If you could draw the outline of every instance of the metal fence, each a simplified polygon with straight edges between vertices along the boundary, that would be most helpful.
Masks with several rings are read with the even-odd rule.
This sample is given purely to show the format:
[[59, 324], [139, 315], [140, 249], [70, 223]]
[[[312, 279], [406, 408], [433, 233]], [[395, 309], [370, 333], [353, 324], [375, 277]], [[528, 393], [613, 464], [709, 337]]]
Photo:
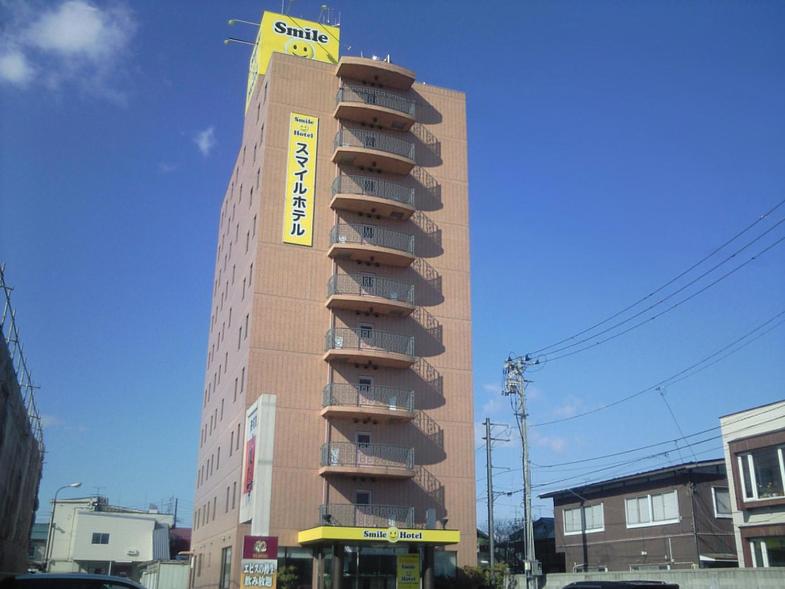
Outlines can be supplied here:
[[376, 350], [405, 355], [414, 356], [415, 341], [413, 336], [392, 333], [364, 327], [357, 328], [335, 328], [327, 331], [325, 345], [325, 350], [342, 349]]
[[405, 157], [411, 160], [415, 159], [415, 143], [389, 133], [379, 131], [349, 127], [342, 127], [336, 135], [335, 140], [335, 147], [362, 147], [386, 152]]
[[321, 448], [321, 466], [379, 467], [387, 467], [411, 470], [414, 468], [414, 448], [375, 444], [358, 444], [347, 442], [332, 442], [323, 444]]
[[350, 84], [346, 84], [339, 89], [336, 100], [338, 103], [343, 102], [357, 102], [389, 108], [413, 117], [415, 116], [415, 101], [408, 97], [386, 90], [377, 88]]
[[358, 244], [366, 244], [398, 250], [414, 255], [414, 235], [400, 232], [374, 225], [346, 224], [337, 224], [331, 229], [331, 244], [351, 243]]
[[374, 196], [414, 206], [415, 189], [399, 183], [370, 176], [354, 175], [340, 175], [334, 179], [332, 186], [332, 195], [340, 193]]
[[328, 504], [320, 506], [319, 523], [340, 526], [379, 527], [397, 527], [414, 528], [414, 507], [373, 504], [366, 505], [352, 504]]
[[328, 284], [328, 296], [337, 295], [350, 295], [379, 297], [394, 301], [400, 301], [414, 305], [414, 285], [404, 283], [390, 279], [373, 275], [351, 274], [337, 274], [330, 277]]
[[323, 392], [323, 406], [341, 406], [380, 407], [395, 410], [412, 412], [414, 408], [414, 392], [385, 386], [342, 383], [324, 386]]

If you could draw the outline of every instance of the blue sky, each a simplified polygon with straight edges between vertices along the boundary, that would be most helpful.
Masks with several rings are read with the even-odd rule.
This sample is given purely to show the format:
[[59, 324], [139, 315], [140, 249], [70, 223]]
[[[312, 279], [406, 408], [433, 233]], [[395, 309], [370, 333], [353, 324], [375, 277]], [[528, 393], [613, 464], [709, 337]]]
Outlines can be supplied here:
[[[499, 393], [502, 363], [508, 354], [534, 350], [577, 332], [654, 290], [717, 247], [785, 197], [785, 4], [777, 1], [596, 1], [500, 2], [334, 2], [341, 14], [343, 54], [383, 54], [416, 71], [421, 81], [465, 90], [468, 98], [476, 421], [513, 422]], [[263, 9], [280, 9], [279, 2], [23, 1], [0, 1], [3, 40], [0, 46], [0, 256], [13, 287], [17, 314], [46, 426], [47, 459], [40, 495], [44, 505], [58, 486], [78, 479], [89, 494], [99, 489], [115, 503], [138, 506], [175, 495], [190, 519], [218, 208], [240, 138], [248, 48], [222, 45], [225, 36], [253, 37], [253, 30], [227, 27], [228, 17], [256, 20]], [[532, 375], [530, 411], [532, 423], [573, 416], [652, 385], [721, 348], [785, 308], [785, 244], [770, 251], [678, 308], [619, 338], [572, 357], [552, 361]], [[625, 404], [578, 419], [532, 429], [533, 476], [538, 492], [693, 457], [689, 449], [668, 445], [669, 455], [640, 459], [651, 451], [620, 459], [557, 467], [552, 465], [677, 438], [680, 433], [660, 394], [650, 391]], [[684, 433], [716, 427], [719, 415], [785, 397], [785, 328], [780, 326], [723, 361], [663, 390]], [[518, 450], [513, 443], [495, 449], [497, 470], [496, 488], [509, 491], [520, 487]], [[686, 294], [785, 235], [781, 225]], [[712, 260], [719, 260], [785, 217], [783, 206]], [[506, 518], [520, 513], [518, 495], [497, 500], [497, 513]], [[484, 451], [477, 451], [478, 511], [484, 513]], [[711, 440], [692, 449], [698, 459], [719, 456], [719, 442]], [[297, 0], [291, 13], [314, 18], [321, 3]], [[549, 502], [537, 500], [535, 514], [547, 514]]]

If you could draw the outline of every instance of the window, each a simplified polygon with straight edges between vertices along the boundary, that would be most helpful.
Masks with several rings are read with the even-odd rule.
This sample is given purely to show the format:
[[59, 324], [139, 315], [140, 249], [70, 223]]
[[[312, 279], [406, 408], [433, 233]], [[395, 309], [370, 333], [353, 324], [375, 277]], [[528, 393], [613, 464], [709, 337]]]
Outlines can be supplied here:
[[355, 493], [355, 505], [371, 505], [371, 491], [363, 490], [357, 490]]
[[749, 540], [753, 562], [752, 566], [758, 568], [777, 567], [781, 567], [785, 566], [785, 536], [773, 536]]
[[236, 376], [234, 383], [234, 389], [233, 398], [233, 402], [236, 402], [237, 400], [238, 384], [238, 379]]
[[235, 481], [232, 486], [232, 510], [234, 510], [236, 505], [236, 494], [237, 482]]
[[92, 537], [91, 544], [103, 544], [105, 545], [109, 543], [109, 539], [110, 535], [109, 533], [92, 533]]
[[782, 447], [768, 447], [753, 451], [747, 454], [737, 456], [739, 471], [742, 476], [742, 488], [744, 500], [760, 500], [785, 496], [785, 491], [783, 487], [783, 481], [785, 481], [785, 464]]
[[225, 506], [225, 513], [228, 513], [229, 508], [229, 504], [230, 486], [227, 485], [226, 489]]
[[585, 520], [585, 532], [590, 533], [604, 531], [604, 517], [603, 504], [601, 503], [596, 505], [573, 508], [574, 509], [564, 509], [564, 531], [565, 535], [573, 535], [582, 533], [582, 521], [581, 511], [583, 511], [583, 517]]
[[630, 565], [630, 571], [651, 571], [670, 570], [671, 566], [670, 564], [637, 564], [635, 565]]
[[629, 498], [625, 500], [626, 522], [628, 528], [655, 525], [671, 524], [679, 522], [679, 516], [677, 490], [670, 492]]
[[233, 452], [234, 444], [234, 431], [233, 429], [230, 433], [230, 437], [229, 456], [231, 457]]
[[260, 167], [257, 171], [256, 178], [256, 187], [258, 188], [260, 180]]
[[248, 326], [249, 316], [250, 315], [246, 314], [245, 321], [245, 338], [247, 338], [248, 332]]
[[219, 589], [228, 589], [230, 585], [232, 554], [232, 548], [229, 546], [222, 549], [221, 556], [221, 569], [219, 581]]
[[246, 235], [245, 252], [246, 253], [248, 253], [249, 249], [250, 237], [250, 230], [248, 230]]
[[220, 462], [221, 450], [220, 445], [217, 450], [216, 465], [216, 469], [217, 471], [220, 467]]
[[220, 407], [220, 416], [219, 420], [222, 421], [224, 413], [224, 400], [222, 397]]
[[257, 217], [255, 214], [253, 218], [252, 231], [252, 237], [255, 237], [256, 231]]
[[238, 424], [237, 429], [237, 433], [235, 437], [235, 450], [239, 452], [240, 438], [240, 424]]
[[367, 240], [372, 241], [375, 235], [375, 226], [371, 225], [362, 225], [361, 230], [362, 228], [362, 236], [363, 240]]
[[573, 572], [607, 572], [608, 570], [606, 566], [602, 565], [594, 565], [578, 564], [573, 566]]
[[251, 263], [250, 266], [250, 268], [248, 280], [248, 283], [249, 287], [252, 283], [253, 273], [253, 263]]
[[729, 518], [732, 514], [729, 492], [729, 488], [712, 487], [712, 491], [714, 510], [715, 518]]

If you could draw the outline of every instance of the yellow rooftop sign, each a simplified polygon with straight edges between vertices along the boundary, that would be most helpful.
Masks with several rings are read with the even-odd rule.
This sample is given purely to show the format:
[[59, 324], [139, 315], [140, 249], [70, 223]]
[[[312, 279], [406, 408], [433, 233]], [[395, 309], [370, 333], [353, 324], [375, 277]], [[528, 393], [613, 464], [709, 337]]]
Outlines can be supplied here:
[[337, 64], [339, 56], [339, 48], [340, 28], [273, 12], [264, 12], [249, 66], [249, 74], [247, 86], [246, 109], [255, 87], [257, 76], [266, 73], [272, 53], [279, 52], [328, 63]]

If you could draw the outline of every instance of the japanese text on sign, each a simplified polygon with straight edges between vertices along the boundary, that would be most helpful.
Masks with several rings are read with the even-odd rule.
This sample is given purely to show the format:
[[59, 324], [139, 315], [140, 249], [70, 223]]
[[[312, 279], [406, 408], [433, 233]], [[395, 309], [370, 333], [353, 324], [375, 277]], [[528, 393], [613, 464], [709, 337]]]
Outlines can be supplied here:
[[283, 230], [283, 242], [312, 247], [315, 189], [316, 156], [318, 132], [318, 118], [291, 112], [290, 118], [289, 139], [287, 162], [286, 197]]

